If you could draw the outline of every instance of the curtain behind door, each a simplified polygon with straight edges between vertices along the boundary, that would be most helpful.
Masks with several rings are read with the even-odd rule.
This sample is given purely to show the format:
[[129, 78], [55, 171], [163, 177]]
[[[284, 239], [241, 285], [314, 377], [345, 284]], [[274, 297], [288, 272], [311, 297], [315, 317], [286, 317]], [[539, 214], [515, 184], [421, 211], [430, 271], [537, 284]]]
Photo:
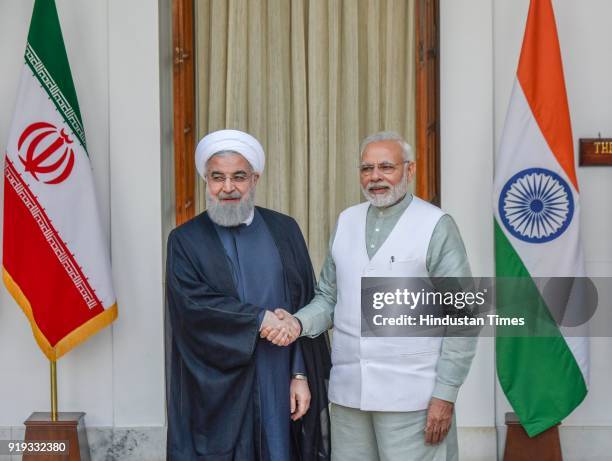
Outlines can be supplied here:
[[[415, 127], [414, 54], [414, 0], [196, 0], [196, 69], [198, 132], [200, 138], [208, 132], [224, 128], [240, 129], [251, 133], [261, 141], [266, 153], [266, 169], [257, 186], [257, 203], [290, 215], [298, 221], [308, 244], [314, 266], [318, 272], [327, 252], [328, 240], [339, 212], [361, 200], [358, 172], [360, 139], [382, 129], [398, 131], [414, 146]], [[204, 182], [198, 179], [198, 211], [205, 209]]]

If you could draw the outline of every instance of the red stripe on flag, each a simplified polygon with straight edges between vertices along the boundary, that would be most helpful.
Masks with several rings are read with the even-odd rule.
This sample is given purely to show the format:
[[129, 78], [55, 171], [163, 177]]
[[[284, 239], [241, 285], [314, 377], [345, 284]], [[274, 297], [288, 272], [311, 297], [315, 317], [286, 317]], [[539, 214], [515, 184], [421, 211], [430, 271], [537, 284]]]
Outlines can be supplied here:
[[[52, 346], [80, 326], [103, 311], [104, 309], [71, 253], [52, 226], [42, 207], [37, 201], [6, 156], [4, 196], [3, 265], [30, 303], [35, 321], [38, 327]], [[47, 227], [43, 232], [41, 221]]]
[[569, 109], [564, 78], [562, 61], [553, 8], [550, 0], [531, 0], [521, 54], [517, 73], [518, 79], [539, 127], [551, 150], [578, 192], [578, 186], [575, 169], [573, 142]]

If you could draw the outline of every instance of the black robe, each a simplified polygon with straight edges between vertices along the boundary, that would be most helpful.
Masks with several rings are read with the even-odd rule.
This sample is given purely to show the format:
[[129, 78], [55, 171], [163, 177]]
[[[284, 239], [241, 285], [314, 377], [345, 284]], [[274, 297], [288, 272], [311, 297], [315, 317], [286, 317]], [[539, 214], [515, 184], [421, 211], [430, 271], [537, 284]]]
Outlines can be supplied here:
[[[239, 301], [222, 245], [210, 219], [205, 212], [172, 231], [168, 240], [166, 287], [168, 313], [172, 331], [168, 365], [169, 385], [167, 400], [168, 424], [167, 452], [169, 461], [256, 461], [260, 459], [262, 435], [255, 370], [254, 352], [259, 333], [258, 314], [260, 307]], [[327, 385], [331, 365], [327, 336], [322, 335], [314, 339], [300, 338], [312, 398], [309, 410], [301, 420], [292, 424], [294, 461], [322, 461], [330, 459], [329, 424]], [[290, 309], [294, 312], [309, 302], [314, 294], [314, 275], [307, 249], [299, 227], [292, 218], [264, 208], [258, 208], [277, 245], [283, 266], [287, 291], [290, 297]]]

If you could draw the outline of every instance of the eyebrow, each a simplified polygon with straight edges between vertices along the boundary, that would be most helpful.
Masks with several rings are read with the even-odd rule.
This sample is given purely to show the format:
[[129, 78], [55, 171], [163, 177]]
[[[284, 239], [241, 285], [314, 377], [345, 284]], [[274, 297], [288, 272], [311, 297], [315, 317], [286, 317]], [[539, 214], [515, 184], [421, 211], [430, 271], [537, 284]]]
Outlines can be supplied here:
[[[231, 174], [229, 175], [244, 174], [249, 174], [244, 170], [238, 170], [228, 174]], [[210, 173], [212, 175], [225, 175], [225, 173], [215, 170]]]
[[360, 166], [365, 166], [384, 165], [396, 165], [396, 164], [388, 160], [384, 160], [380, 162], [368, 163], [370, 162], [364, 162], [360, 163]]

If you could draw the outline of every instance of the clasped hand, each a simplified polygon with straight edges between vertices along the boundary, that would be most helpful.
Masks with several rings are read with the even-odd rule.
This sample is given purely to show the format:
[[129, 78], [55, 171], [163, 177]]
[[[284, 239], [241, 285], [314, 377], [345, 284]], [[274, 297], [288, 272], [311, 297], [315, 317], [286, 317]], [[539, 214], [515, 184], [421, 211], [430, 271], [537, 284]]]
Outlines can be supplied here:
[[260, 336], [266, 339], [275, 345], [286, 346], [295, 341], [299, 336], [301, 332], [300, 324], [294, 316], [285, 310], [278, 308], [274, 312], [268, 311], [266, 312], [260, 328]]

